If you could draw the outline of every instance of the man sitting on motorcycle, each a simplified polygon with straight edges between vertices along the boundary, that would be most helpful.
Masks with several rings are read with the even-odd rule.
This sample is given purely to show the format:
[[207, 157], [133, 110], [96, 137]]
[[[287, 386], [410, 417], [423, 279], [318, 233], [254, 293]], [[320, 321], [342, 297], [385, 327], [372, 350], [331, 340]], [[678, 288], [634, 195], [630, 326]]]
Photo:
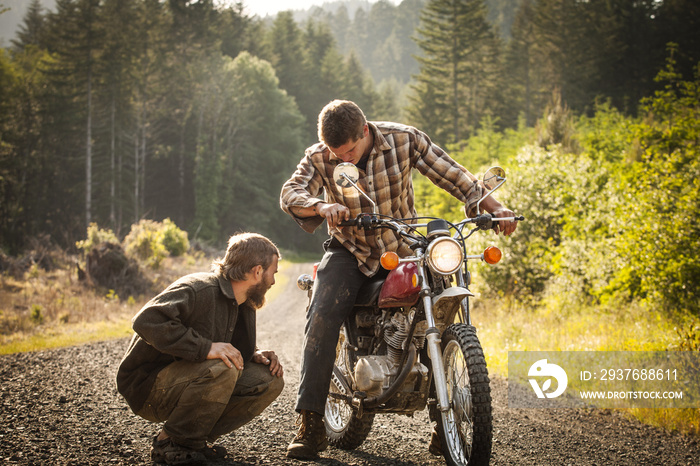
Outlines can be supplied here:
[[[334, 168], [341, 162], [350, 162], [358, 167], [360, 175], [357, 185], [376, 203], [378, 213], [398, 218], [416, 217], [411, 172], [414, 167], [437, 185], [465, 204], [466, 213], [471, 217], [483, 192], [483, 185], [468, 171], [451, 158], [424, 133], [412, 127], [396, 123], [367, 121], [361, 109], [354, 102], [334, 100], [323, 108], [318, 117], [318, 134], [320, 142], [307, 149], [295, 172], [282, 188], [279, 205], [306, 231], [311, 233], [326, 219], [330, 238], [324, 246], [326, 251], [317, 271], [314, 293], [308, 310], [296, 410], [302, 415], [299, 432], [288, 447], [286, 456], [299, 459], [312, 459], [327, 446], [323, 415], [335, 358], [335, 351], [341, 326], [353, 307], [358, 291], [366, 280], [381, 272], [379, 259], [384, 252], [393, 251], [405, 256], [409, 251], [398, 235], [390, 229], [367, 231], [337, 225], [343, 220], [347, 220], [371, 209], [370, 204], [353, 189], [343, 189], [333, 181]], [[497, 217], [514, 217], [513, 213], [491, 197], [482, 200], [481, 206]], [[515, 230], [517, 222], [499, 222], [497, 231], [509, 235]], [[317, 198], [323, 192], [323, 200]]]

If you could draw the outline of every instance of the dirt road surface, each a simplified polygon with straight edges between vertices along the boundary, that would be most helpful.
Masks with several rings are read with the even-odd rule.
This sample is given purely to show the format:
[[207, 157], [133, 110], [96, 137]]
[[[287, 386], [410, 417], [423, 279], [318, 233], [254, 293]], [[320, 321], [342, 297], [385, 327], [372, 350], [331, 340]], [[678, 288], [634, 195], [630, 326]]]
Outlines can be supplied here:
[[[0, 356], [0, 464], [47, 465], [150, 465], [149, 451], [151, 439], [160, 428], [133, 415], [116, 391], [114, 380], [117, 367], [129, 340], [123, 339], [49, 351]], [[507, 404], [507, 381], [492, 376], [494, 416], [493, 465], [700, 465], [700, 448], [697, 438], [668, 433], [627, 418], [623, 413], [604, 410], [582, 410], [508, 409]], [[275, 350], [284, 364], [286, 385], [281, 397], [253, 422], [221, 440], [229, 451], [229, 457], [218, 465], [263, 465], [304, 464], [284, 458], [285, 448], [296, 432], [294, 405], [299, 374], [299, 357], [304, 324], [305, 294], [296, 289], [296, 277], [309, 266], [296, 263], [283, 271], [289, 278], [270, 303], [258, 312], [258, 339], [260, 348]], [[427, 448], [431, 430], [426, 411], [413, 416], [377, 415], [367, 442], [354, 452], [329, 448], [316, 463], [324, 465], [442, 465], [445, 460], [430, 455]]]

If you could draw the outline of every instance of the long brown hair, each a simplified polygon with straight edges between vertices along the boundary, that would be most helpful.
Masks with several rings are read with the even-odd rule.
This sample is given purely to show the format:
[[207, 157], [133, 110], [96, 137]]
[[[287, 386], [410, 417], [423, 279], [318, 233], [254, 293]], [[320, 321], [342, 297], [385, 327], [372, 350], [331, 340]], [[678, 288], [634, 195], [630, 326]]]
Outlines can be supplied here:
[[217, 272], [230, 279], [236, 281], [240, 281], [245, 280], [247, 274], [253, 268], [258, 265], [262, 265], [264, 271], [271, 265], [274, 256], [281, 257], [279, 250], [272, 241], [262, 235], [255, 233], [240, 233], [231, 236], [228, 242], [228, 247], [224, 258], [217, 259], [212, 264], [212, 271]]

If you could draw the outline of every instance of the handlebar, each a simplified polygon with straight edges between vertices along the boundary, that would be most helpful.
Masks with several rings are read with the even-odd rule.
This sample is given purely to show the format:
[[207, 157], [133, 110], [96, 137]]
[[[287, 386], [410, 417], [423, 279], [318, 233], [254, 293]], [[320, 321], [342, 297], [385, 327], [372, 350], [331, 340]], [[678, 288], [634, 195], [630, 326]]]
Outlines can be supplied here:
[[499, 223], [496, 222], [513, 221], [523, 221], [525, 216], [503, 217], [493, 217], [490, 213], [485, 213], [473, 218], [466, 220], [466, 223], [474, 223], [478, 229], [483, 230], [495, 229]]
[[[343, 220], [338, 223], [338, 226], [352, 226], [365, 229], [377, 228], [381, 225], [390, 226], [393, 222], [387, 219], [383, 219], [372, 214], [359, 214], [355, 219]], [[496, 228], [497, 222], [508, 221], [521, 221], [525, 220], [524, 216], [504, 217], [494, 217], [490, 214], [486, 213], [473, 218], [470, 218], [463, 221], [465, 223], [472, 223], [476, 225], [478, 229], [486, 230]]]
[[353, 226], [367, 230], [373, 228], [375, 228], [383, 224], [388, 224], [385, 220], [380, 219], [380, 218], [373, 214], [360, 214], [355, 219], [345, 220], [338, 222], [338, 226]]

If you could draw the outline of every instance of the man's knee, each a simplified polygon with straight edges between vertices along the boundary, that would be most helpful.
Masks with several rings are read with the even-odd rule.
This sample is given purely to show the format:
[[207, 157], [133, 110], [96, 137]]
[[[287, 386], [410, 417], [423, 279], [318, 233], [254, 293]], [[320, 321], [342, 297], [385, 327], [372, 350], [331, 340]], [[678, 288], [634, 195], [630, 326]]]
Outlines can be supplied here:
[[285, 384], [284, 381], [283, 377], [279, 377], [273, 376], [273, 380], [270, 383], [269, 389], [272, 395], [273, 394], [274, 394], [274, 398], [276, 398], [280, 395], [283, 390]]
[[234, 394], [241, 396], [254, 396], [262, 394], [274, 393], [275, 398], [280, 394], [284, 387], [284, 381], [282, 377], [278, 377], [270, 373], [269, 366], [261, 364], [248, 362], [239, 380], [239, 383]]
[[203, 386], [202, 400], [226, 404], [231, 396], [241, 373], [235, 366], [230, 368], [222, 361], [218, 360], [219, 361], [209, 365], [209, 372], [206, 378], [209, 379]]

